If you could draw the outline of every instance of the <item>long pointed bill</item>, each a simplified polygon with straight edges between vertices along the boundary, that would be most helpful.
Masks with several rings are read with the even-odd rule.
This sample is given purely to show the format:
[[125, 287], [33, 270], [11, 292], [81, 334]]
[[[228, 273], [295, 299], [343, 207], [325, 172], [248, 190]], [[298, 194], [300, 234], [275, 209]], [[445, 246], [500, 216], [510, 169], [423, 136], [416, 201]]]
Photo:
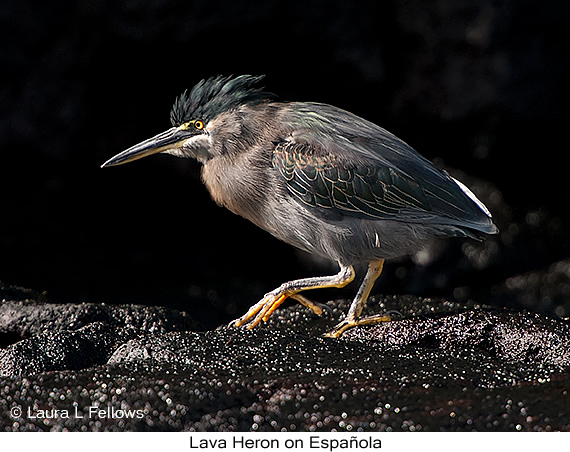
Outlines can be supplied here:
[[154, 154], [182, 147], [183, 143], [189, 138], [188, 133], [184, 133], [179, 127], [173, 127], [124, 151], [116, 155], [104, 163], [101, 167], [105, 167], [114, 166], [126, 163]]

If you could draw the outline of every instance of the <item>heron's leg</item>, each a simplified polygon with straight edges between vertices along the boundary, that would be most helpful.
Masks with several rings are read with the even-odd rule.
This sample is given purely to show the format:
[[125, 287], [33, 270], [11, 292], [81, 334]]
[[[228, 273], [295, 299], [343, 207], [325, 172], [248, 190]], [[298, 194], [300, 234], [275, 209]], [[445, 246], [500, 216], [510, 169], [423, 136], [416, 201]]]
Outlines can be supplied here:
[[340, 323], [330, 332], [324, 336], [338, 338], [346, 330], [355, 326], [369, 325], [377, 323], [386, 322], [391, 320], [390, 316], [384, 315], [377, 315], [359, 319], [359, 317], [367, 301], [374, 284], [381, 273], [383, 268], [384, 259], [370, 261], [368, 270], [355, 298], [352, 303], [344, 320]]
[[302, 291], [321, 288], [342, 288], [354, 279], [355, 275], [353, 267], [340, 265], [340, 270], [336, 275], [330, 276], [306, 278], [287, 282], [283, 284], [276, 289], [266, 294], [263, 299], [251, 307], [245, 315], [232, 322], [234, 326], [238, 327], [250, 322], [247, 327], [249, 329], [253, 328], [262, 320], [266, 321], [271, 314], [286, 298], [291, 297], [308, 307], [318, 314], [322, 313], [322, 309], [317, 305], [304, 297], [297, 294]]

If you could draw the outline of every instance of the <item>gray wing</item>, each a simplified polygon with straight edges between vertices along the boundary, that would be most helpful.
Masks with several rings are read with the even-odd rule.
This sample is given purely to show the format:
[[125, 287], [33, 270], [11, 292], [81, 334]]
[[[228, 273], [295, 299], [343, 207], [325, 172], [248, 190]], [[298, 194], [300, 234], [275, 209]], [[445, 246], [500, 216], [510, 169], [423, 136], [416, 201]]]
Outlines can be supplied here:
[[296, 134], [294, 141], [284, 141], [277, 143], [274, 149], [272, 163], [286, 182], [288, 191], [297, 201], [330, 219], [339, 219], [346, 215], [361, 218], [377, 220], [388, 219], [419, 223], [444, 224], [467, 228], [492, 234], [496, 229], [484, 207], [465, 186], [461, 186], [445, 172], [438, 169], [403, 142], [379, 127], [386, 135], [373, 140], [353, 139], [331, 139], [321, 136], [313, 137], [311, 133]]
[[372, 165], [347, 165], [336, 159], [334, 155], [319, 153], [307, 145], [289, 142], [282, 142], [277, 144], [273, 154], [273, 165], [286, 181], [289, 192], [299, 201], [309, 207], [333, 210], [343, 214], [372, 219], [386, 219], [396, 217], [402, 210], [412, 208], [422, 211], [431, 211], [430, 203], [421, 187], [413, 180], [392, 168]]

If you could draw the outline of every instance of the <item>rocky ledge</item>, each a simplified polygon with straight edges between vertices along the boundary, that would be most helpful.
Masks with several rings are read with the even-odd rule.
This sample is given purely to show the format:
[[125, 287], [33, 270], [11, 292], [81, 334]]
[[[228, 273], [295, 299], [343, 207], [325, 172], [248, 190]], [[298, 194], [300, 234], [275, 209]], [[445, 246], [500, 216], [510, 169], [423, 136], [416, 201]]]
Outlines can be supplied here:
[[339, 339], [324, 338], [322, 334], [332, 327], [345, 312], [349, 303], [343, 300], [330, 302], [331, 311], [319, 317], [299, 305], [291, 305], [276, 312], [268, 322], [253, 331], [224, 326], [212, 331], [200, 331], [187, 313], [159, 307], [52, 304], [32, 292], [4, 286], [0, 308], [0, 430], [141, 431], [292, 431], [527, 431], [570, 430], [570, 324], [566, 321], [532, 313], [493, 309], [488, 306], [413, 297], [373, 297], [367, 312], [399, 311], [393, 322], [350, 330]]

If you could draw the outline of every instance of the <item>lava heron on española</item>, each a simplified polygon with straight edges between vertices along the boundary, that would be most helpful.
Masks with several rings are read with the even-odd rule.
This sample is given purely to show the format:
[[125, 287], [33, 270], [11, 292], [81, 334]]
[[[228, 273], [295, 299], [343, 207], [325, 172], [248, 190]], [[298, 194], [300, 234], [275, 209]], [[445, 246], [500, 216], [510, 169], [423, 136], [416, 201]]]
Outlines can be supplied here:
[[479, 239], [498, 232], [487, 209], [466, 186], [424, 158], [404, 142], [384, 129], [347, 111], [322, 103], [280, 101], [257, 85], [263, 77], [243, 75], [236, 77], [213, 77], [202, 81], [176, 99], [170, 114], [171, 128], [120, 153], [104, 163], [103, 167], [118, 165], [158, 153], [164, 153], [198, 160], [202, 165], [202, 179], [212, 197], [218, 204], [247, 219], [279, 239], [305, 251], [336, 261], [341, 270], [333, 276], [313, 277], [286, 282], [266, 295], [232, 325], [252, 328], [267, 318], [287, 298], [293, 298], [319, 315], [323, 308], [302, 295], [305, 290], [346, 286], [355, 278], [354, 264], [368, 263], [368, 270], [345, 318], [326, 336], [339, 337], [347, 328], [389, 321], [389, 315], [360, 316], [385, 260], [417, 252], [433, 237], [468, 237]]

